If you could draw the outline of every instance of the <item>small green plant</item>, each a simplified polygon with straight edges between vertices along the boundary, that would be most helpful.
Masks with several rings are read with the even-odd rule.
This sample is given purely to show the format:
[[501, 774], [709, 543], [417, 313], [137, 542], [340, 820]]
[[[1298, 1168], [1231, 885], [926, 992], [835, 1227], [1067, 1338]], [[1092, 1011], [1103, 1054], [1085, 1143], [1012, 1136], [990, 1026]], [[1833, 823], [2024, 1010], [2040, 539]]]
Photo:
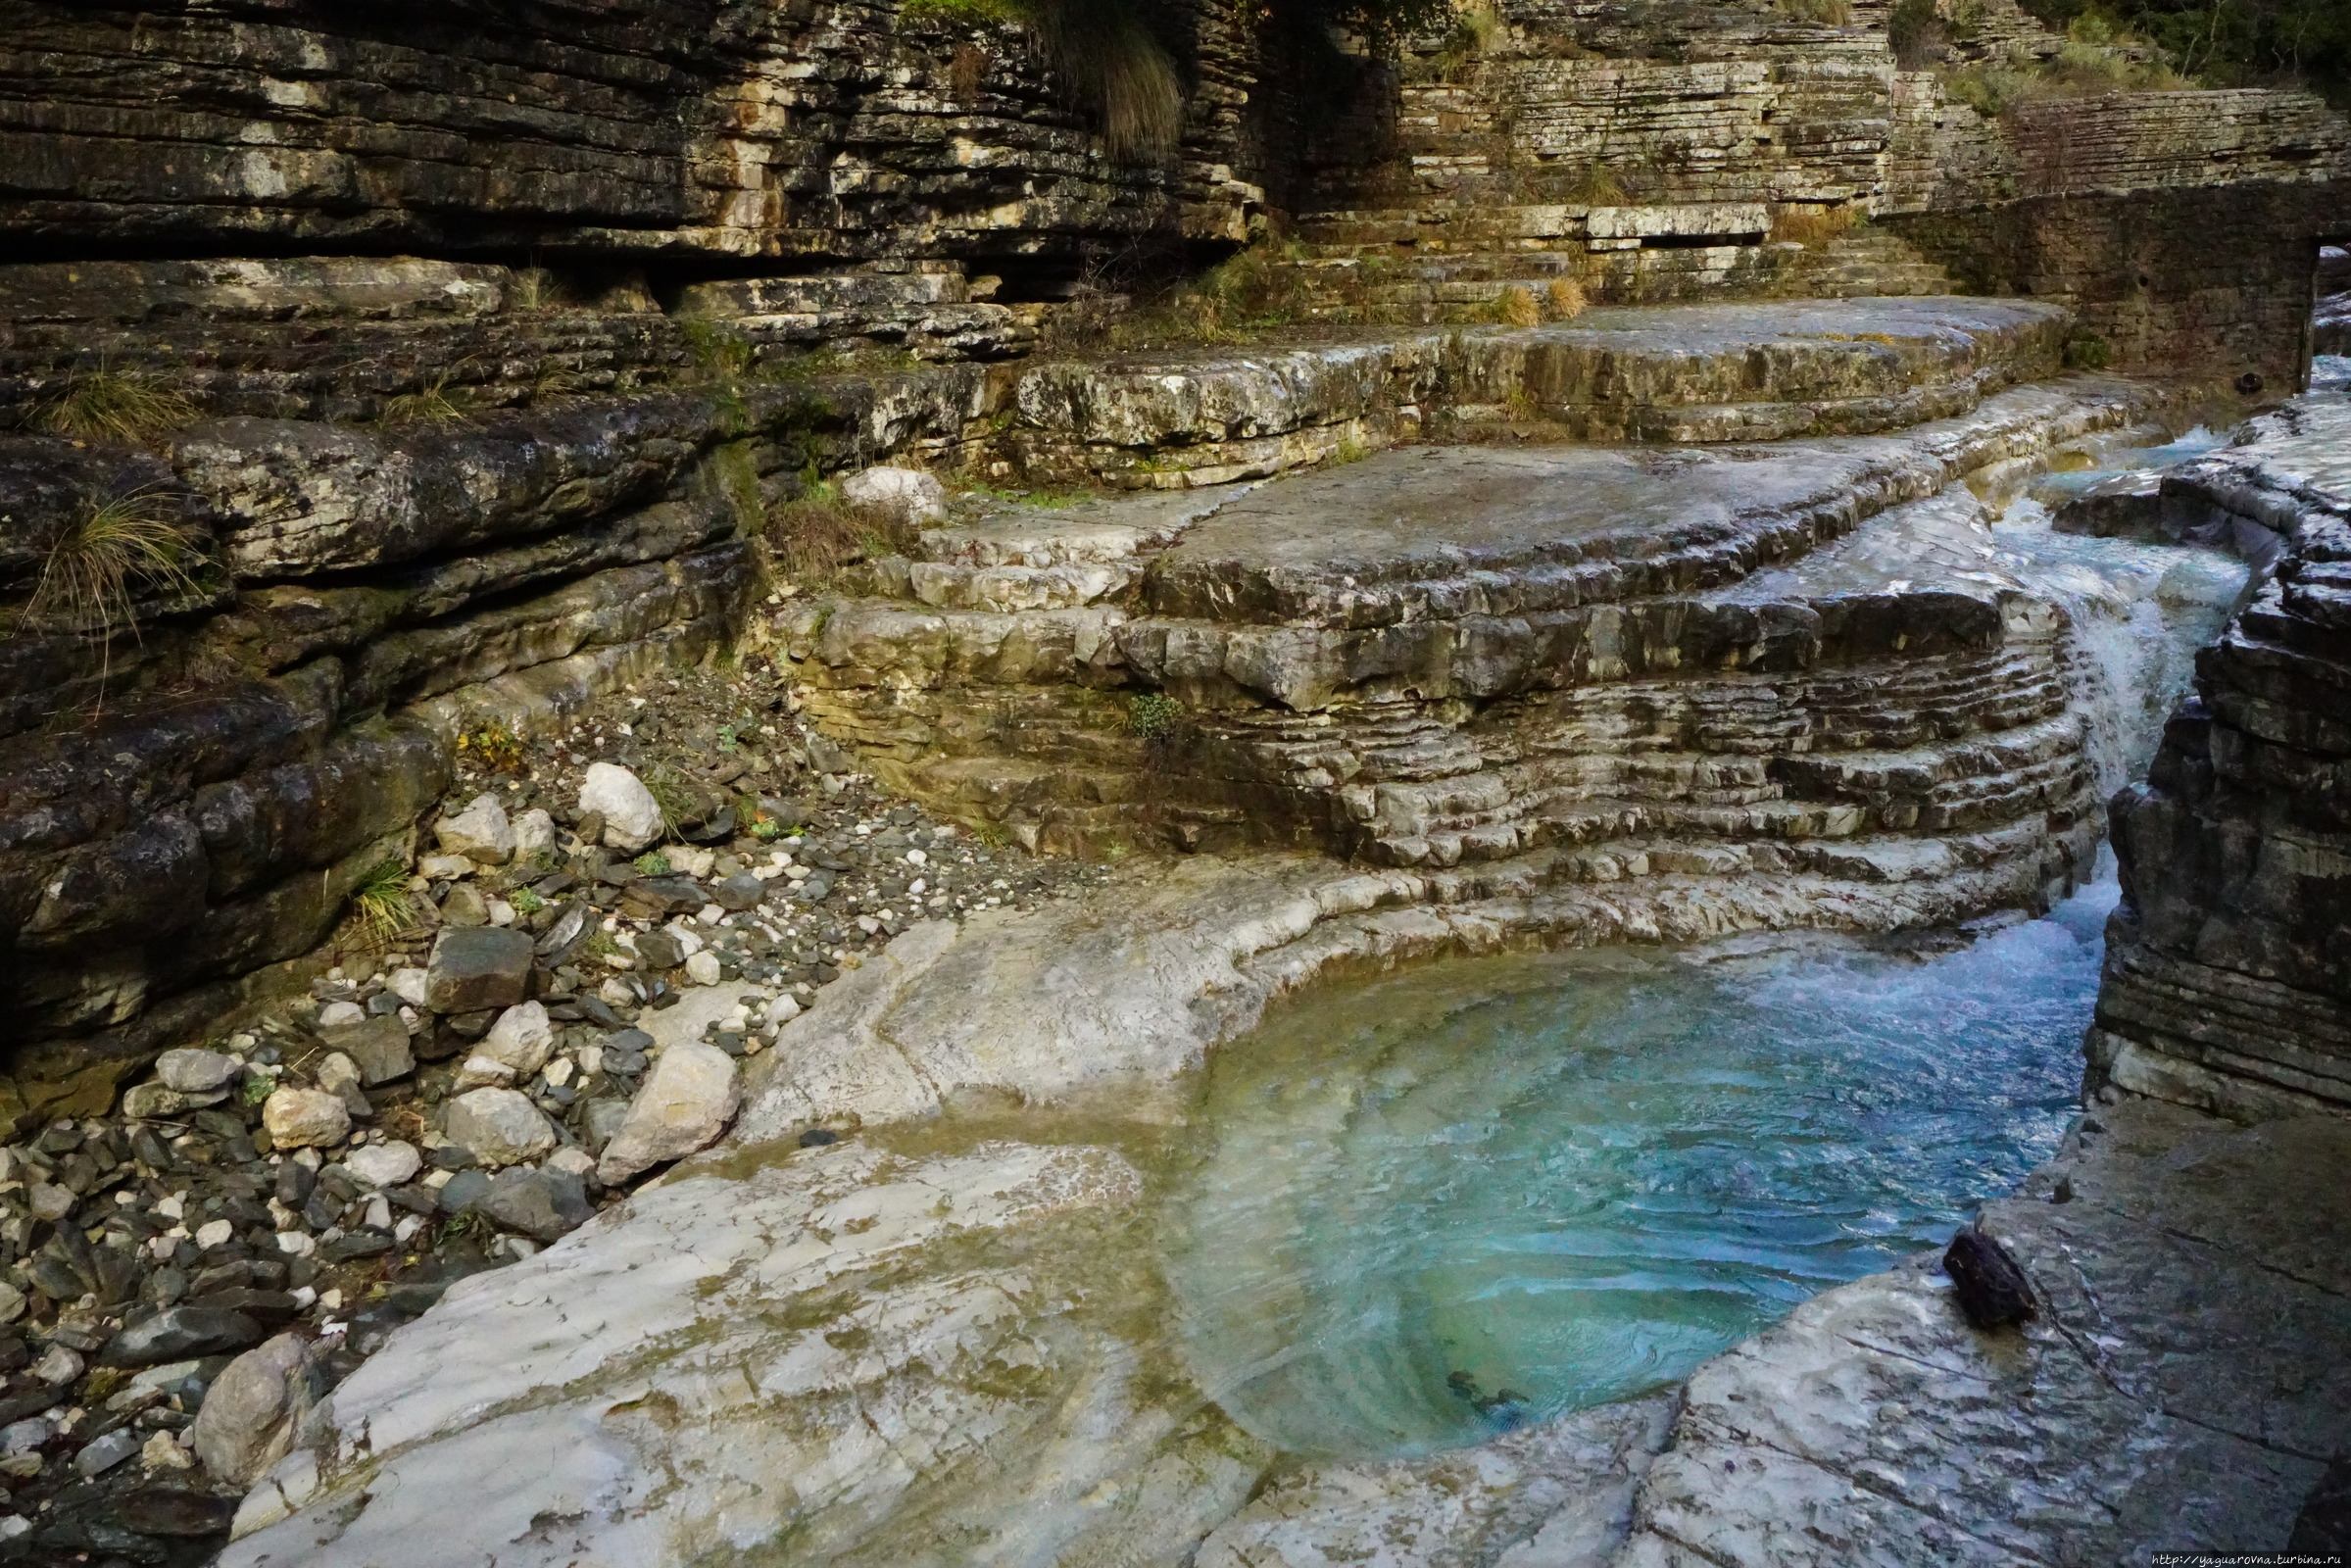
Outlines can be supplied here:
[[237, 1091], [238, 1102], [247, 1106], [258, 1104], [268, 1100], [275, 1088], [274, 1081], [266, 1076], [257, 1074], [242, 1081]]
[[522, 740], [511, 727], [499, 722], [491, 722], [474, 731], [461, 733], [456, 746], [462, 760], [467, 760], [494, 772], [514, 773], [522, 771], [527, 761]]
[[518, 914], [527, 916], [543, 911], [548, 906], [547, 901], [531, 887], [521, 887], [514, 890], [509, 896], [508, 902]]
[[410, 932], [416, 923], [416, 910], [410, 885], [410, 870], [399, 858], [385, 858], [362, 873], [355, 883], [348, 898], [352, 920], [366, 938], [380, 943], [388, 943]]
[[1009, 834], [1001, 824], [991, 821], [982, 821], [971, 826], [969, 830], [974, 841], [983, 848], [990, 851], [1002, 851], [1010, 844]]
[[113, 370], [103, 368], [73, 375], [60, 394], [40, 410], [35, 422], [51, 432], [85, 439], [144, 442], [194, 420], [200, 413], [193, 399], [148, 372]]
[[665, 764], [648, 769], [643, 781], [661, 810], [664, 824], [672, 833], [682, 825], [697, 818], [695, 796], [680, 776]]
[[1500, 25], [1499, 14], [1487, 3], [1472, 3], [1462, 7], [1433, 61], [1440, 79], [1452, 82], [1468, 64], [1486, 53]]
[[750, 372], [757, 359], [756, 346], [748, 339], [713, 321], [690, 317], [681, 322], [681, 331], [689, 353], [700, 368], [722, 379], [739, 379]]
[[2111, 344], [2101, 336], [2093, 333], [2079, 333], [2068, 340], [2064, 348], [2064, 363], [2069, 369], [2097, 370], [2106, 368], [2111, 361]]
[[719, 751], [723, 754], [730, 754], [739, 749], [740, 740], [738, 727], [732, 723], [719, 726], [716, 732], [716, 740]]
[[1176, 731], [1183, 714], [1182, 704], [1162, 693], [1143, 693], [1132, 698], [1128, 704], [1127, 726], [1130, 733], [1140, 739], [1155, 741], [1167, 738]]
[[535, 313], [555, 309], [565, 302], [565, 292], [560, 279], [544, 268], [530, 267], [515, 271], [509, 301], [517, 311]]
[[495, 1235], [494, 1227], [485, 1217], [468, 1207], [442, 1224], [437, 1232], [436, 1247], [445, 1248], [462, 1241], [486, 1241]]
[[449, 374], [443, 373], [417, 391], [394, 396], [385, 401], [379, 421], [386, 425], [416, 423], [443, 424], [465, 422], [474, 416], [474, 394], [464, 386], [451, 386]]
[[1348, 466], [1362, 461], [1371, 455], [1370, 449], [1350, 437], [1342, 437], [1332, 452], [1328, 461], [1332, 466]]
[[135, 598], [141, 583], [183, 597], [200, 591], [189, 564], [198, 558], [174, 519], [168, 500], [159, 490], [145, 489], [82, 508], [49, 543], [24, 617], [31, 622], [53, 622], [109, 640], [118, 628], [136, 630]]
[[672, 863], [662, 852], [656, 850], [640, 855], [632, 863], [635, 870], [641, 875], [651, 877], [669, 875], [673, 869]]

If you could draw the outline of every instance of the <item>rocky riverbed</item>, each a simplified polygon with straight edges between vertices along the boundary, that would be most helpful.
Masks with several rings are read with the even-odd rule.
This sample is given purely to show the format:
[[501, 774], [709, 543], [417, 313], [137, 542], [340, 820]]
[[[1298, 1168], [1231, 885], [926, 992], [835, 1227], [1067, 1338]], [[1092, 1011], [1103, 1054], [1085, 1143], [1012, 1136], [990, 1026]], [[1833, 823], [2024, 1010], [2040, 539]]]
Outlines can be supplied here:
[[[304, 991], [233, 1020], [203, 1046], [169, 1052], [107, 1118], [60, 1119], [0, 1153], [0, 1562], [196, 1563], [217, 1552], [239, 1494], [285, 1451], [304, 1410], [458, 1280], [533, 1254], [725, 1129], [739, 1101], [738, 1065], [910, 923], [990, 908], [1028, 908], [1104, 880], [1110, 870], [986, 841], [877, 790], [836, 747], [799, 725], [790, 689], [769, 666], [687, 670], [582, 709], [562, 731], [527, 740], [492, 725], [465, 735], [456, 788], [423, 826], [413, 864], [389, 859]], [[831, 1142], [834, 1129], [810, 1123], [799, 1141]]]

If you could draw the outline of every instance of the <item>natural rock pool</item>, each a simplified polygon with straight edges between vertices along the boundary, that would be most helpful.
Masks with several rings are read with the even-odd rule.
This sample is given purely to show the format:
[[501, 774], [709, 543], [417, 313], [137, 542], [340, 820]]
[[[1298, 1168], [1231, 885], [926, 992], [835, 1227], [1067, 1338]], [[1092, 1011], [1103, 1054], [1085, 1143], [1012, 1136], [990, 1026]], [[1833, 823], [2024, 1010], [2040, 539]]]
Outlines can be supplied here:
[[2036, 918], [1920, 953], [1826, 942], [1479, 958], [1445, 963], [1289, 1009], [1212, 1068], [1195, 1154], [1170, 1205], [1168, 1271], [1194, 1374], [1252, 1433], [1294, 1452], [1349, 1455], [1410, 1452], [1480, 1440], [1506, 1426], [1664, 1387], [1816, 1293], [1941, 1241], [1975, 1201], [2005, 1193], [2053, 1149], [2077, 1103], [2081, 1038], [2091, 1012], [2113, 882], [2104, 879]]

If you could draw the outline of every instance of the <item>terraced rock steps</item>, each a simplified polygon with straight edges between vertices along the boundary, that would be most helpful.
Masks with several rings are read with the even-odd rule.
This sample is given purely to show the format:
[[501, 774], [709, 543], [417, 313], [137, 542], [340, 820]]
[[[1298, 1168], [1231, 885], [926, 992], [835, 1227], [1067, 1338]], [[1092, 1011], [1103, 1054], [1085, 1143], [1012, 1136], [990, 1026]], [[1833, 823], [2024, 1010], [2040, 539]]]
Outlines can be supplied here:
[[1886, 435], [1672, 448], [1411, 448], [1280, 483], [995, 514], [924, 534], [919, 560], [879, 562], [851, 592], [810, 601], [789, 618], [785, 636], [821, 723], [861, 750], [894, 785], [1057, 848], [1130, 837], [1206, 849], [1287, 844], [1400, 866], [1461, 867], [1471, 895], [1541, 896], [1543, 888], [1650, 876], [1742, 904], [1727, 922], [1783, 924], [1796, 884], [1825, 908], [1860, 888], [1904, 890], [1862, 923], [1898, 923], [2031, 900], [2076, 871], [2097, 840], [2097, 799], [2066, 613], [1994, 552], [1965, 479], [1987, 485], [2139, 425], [2154, 406], [2149, 390], [2107, 378], [2075, 377], [1996, 394], [1968, 414]]

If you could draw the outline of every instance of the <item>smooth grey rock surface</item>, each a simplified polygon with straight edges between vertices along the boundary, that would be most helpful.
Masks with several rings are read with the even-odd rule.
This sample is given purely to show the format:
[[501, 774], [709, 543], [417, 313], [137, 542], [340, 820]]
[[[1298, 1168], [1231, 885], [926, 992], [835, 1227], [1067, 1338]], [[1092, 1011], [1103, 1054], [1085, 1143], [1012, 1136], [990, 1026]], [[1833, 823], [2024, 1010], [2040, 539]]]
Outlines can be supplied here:
[[465, 1149], [484, 1166], [499, 1167], [540, 1158], [556, 1147], [557, 1135], [546, 1117], [524, 1095], [503, 1087], [485, 1087], [469, 1091], [449, 1102], [443, 1130], [450, 1141]]
[[931, 1561], [946, 1539], [965, 1563], [1113, 1562], [1175, 1568], [1215, 1522], [1242, 1504], [1270, 1457], [1171, 1372], [1147, 1311], [1156, 1279], [1134, 1241], [1141, 1177], [1111, 1149], [985, 1142], [958, 1153], [907, 1157], [865, 1144], [740, 1154], [648, 1188], [537, 1257], [463, 1282], [331, 1394], [314, 1433], [246, 1498], [223, 1568], [367, 1563], [378, 1568], [445, 1568], [451, 1560], [450, 1498], [466, 1497], [464, 1548], [502, 1568], [644, 1568], [784, 1539], [816, 1561]]

